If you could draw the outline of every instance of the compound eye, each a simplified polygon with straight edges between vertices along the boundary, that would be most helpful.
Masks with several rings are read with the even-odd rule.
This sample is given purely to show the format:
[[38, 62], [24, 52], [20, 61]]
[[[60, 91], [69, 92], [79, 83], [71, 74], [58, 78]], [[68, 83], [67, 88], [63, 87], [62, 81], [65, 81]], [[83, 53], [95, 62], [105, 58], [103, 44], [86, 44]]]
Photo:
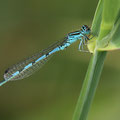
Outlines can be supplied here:
[[85, 28], [83, 25], [82, 27], [83, 31]]
[[85, 32], [86, 31], [88, 30], [88, 27], [85, 25], [83, 25], [82, 28]]

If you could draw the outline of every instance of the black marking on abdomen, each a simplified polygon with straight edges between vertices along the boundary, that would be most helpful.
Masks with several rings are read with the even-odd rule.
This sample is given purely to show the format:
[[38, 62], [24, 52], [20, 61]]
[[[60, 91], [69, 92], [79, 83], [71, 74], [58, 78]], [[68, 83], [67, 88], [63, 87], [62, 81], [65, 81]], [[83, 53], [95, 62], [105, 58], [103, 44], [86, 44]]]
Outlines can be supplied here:
[[32, 63], [32, 66], [35, 62], [34, 60]]
[[25, 69], [23, 68], [19, 70], [19, 73]]
[[46, 55], [46, 58], [49, 54], [48, 52]]

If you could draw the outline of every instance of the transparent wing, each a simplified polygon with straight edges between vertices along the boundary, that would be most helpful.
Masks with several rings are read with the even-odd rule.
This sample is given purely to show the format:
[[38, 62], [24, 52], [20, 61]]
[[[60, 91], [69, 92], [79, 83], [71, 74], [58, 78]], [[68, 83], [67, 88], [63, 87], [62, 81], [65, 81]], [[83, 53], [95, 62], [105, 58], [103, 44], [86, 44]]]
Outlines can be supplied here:
[[[65, 40], [59, 41], [50, 46], [46, 49], [45, 49], [38, 53], [26, 59], [19, 63], [14, 65], [6, 70], [4, 74], [4, 79], [8, 81], [11, 80], [9, 81], [14, 80], [19, 80], [25, 78], [29, 76], [42, 67], [48, 60], [51, 55], [49, 55], [50, 52], [56, 48], [62, 45], [66, 40], [66, 38], [63, 39]], [[28, 65], [30, 65], [29, 68], [26, 69], [27, 64]], [[36, 62], [37, 58], [38, 59], [41, 58], [40, 60]], [[43, 56], [46, 55], [46, 57], [42, 58], [42, 56]], [[14, 73], [18, 73], [17, 74], [13, 76]], [[52, 52], [52, 54], [54, 53], [56, 52]]]

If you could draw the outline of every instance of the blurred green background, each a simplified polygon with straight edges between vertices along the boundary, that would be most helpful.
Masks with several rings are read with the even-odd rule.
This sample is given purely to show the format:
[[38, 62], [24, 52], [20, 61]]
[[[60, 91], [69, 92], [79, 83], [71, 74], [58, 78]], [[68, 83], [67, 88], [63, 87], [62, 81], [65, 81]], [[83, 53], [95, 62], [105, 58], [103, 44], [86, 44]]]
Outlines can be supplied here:
[[[0, 80], [2, 80], [4, 71], [10, 66], [39, 51], [47, 47], [56, 41], [61, 39], [69, 32], [80, 29], [80, 27], [84, 24], [91, 26], [92, 21], [97, 4], [99, 0], [33, 0], [5, 0], [0, 2], [0, 76]], [[90, 58], [91, 54], [87, 53], [83, 53], [78, 51], [78, 47], [79, 41], [67, 49], [56, 54], [48, 61], [44, 67], [30, 77], [20, 81], [9, 82], [0, 88], [0, 120], [72, 120], [72, 117], [85, 75]], [[102, 73], [101, 79], [89, 114], [89, 120], [120, 120], [120, 78], [120, 54], [118, 50], [113, 52], [109, 52], [105, 63], [104, 69]]]

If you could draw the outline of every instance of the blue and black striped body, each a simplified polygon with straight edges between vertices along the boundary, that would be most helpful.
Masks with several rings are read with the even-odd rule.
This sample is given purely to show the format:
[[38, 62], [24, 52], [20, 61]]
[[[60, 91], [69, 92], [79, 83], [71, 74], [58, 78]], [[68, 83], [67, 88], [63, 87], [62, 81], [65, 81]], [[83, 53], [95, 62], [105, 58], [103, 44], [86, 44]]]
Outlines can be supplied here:
[[88, 36], [90, 35], [90, 30], [88, 26], [84, 25], [83, 25], [81, 29], [81, 30], [74, 32], [69, 33], [62, 41], [59, 41], [55, 43], [46, 49], [42, 50], [41, 52], [34, 55], [19, 63], [14, 65], [6, 70], [4, 74], [4, 82], [3, 80], [0, 84], [1, 85], [7, 82], [8, 81], [17, 80], [25, 78], [29, 76], [34, 73], [34, 72], [40, 68], [45, 64], [49, 57], [50, 56], [54, 53], [56, 53], [58, 51], [63, 50], [78, 40], [80, 40], [80, 47], [83, 43], [84, 44], [85, 41], [89, 40]]

